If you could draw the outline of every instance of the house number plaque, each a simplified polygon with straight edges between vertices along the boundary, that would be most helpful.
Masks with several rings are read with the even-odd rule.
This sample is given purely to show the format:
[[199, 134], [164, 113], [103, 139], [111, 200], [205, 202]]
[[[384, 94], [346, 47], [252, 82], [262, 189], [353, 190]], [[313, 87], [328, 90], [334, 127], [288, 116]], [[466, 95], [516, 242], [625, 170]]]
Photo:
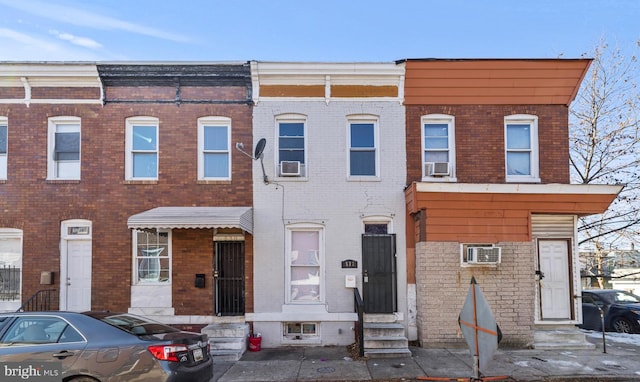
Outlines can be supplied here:
[[341, 267], [344, 269], [348, 269], [357, 268], [358, 266], [358, 264], [356, 260], [349, 259], [341, 262]]

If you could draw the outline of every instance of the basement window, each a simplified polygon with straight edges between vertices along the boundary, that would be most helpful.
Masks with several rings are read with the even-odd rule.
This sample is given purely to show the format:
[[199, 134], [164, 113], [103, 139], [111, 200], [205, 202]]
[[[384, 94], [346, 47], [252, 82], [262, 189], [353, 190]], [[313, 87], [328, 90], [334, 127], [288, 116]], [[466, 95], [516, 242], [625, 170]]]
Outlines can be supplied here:
[[286, 340], [309, 340], [316, 339], [319, 335], [318, 330], [319, 326], [318, 323], [312, 322], [284, 322], [284, 336]]

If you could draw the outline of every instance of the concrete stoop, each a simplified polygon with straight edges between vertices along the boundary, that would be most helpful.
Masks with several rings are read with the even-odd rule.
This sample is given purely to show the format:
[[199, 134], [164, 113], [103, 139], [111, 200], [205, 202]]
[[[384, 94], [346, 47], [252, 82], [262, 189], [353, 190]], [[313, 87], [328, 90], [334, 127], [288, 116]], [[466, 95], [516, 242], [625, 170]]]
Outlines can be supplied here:
[[403, 325], [397, 322], [394, 315], [372, 315], [366, 314], [363, 327], [364, 343], [364, 355], [370, 358], [391, 358], [411, 356], [411, 352], [408, 346], [408, 340], [405, 335], [405, 329]]
[[210, 352], [211, 356], [214, 358], [214, 362], [234, 361], [238, 361], [247, 350], [247, 339], [249, 335], [249, 324], [245, 323], [216, 323], [205, 326], [200, 332], [205, 333], [209, 336]]
[[563, 327], [536, 327], [534, 333], [534, 342], [533, 347], [540, 350], [561, 349], [586, 350], [595, 349], [595, 344], [588, 342], [585, 333], [574, 327], [561, 326]]

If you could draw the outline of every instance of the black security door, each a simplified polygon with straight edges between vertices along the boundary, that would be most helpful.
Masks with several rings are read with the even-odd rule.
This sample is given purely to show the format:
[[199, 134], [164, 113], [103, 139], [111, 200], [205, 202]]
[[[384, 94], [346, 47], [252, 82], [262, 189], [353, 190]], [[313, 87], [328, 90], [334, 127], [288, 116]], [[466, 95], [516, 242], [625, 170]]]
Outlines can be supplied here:
[[244, 314], [244, 294], [245, 290], [244, 279], [244, 242], [215, 242], [215, 263], [214, 267], [215, 287], [214, 293], [215, 297], [215, 313], [219, 316], [235, 316]]
[[363, 291], [364, 311], [367, 313], [393, 313], [396, 309], [396, 267], [395, 256], [396, 250], [394, 234], [362, 234], [363, 284]]

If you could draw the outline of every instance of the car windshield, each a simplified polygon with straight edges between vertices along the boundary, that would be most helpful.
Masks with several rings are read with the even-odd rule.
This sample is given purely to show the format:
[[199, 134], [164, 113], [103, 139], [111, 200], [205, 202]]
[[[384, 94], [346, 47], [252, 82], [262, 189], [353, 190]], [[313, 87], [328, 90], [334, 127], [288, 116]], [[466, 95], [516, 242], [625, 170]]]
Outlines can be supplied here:
[[178, 332], [179, 330], [170, 326], [141, 317], [128, 314], [89, 314], [93, 317], [113, 326], [125, 331], [139, 336], [146, 335], [169, 333]]
[[618, 291], [616, 292], [615, 293], [615, 303], [627, 304], [630, 303], [640, 303], [640, 297], [630, 293], [622, 291]]

